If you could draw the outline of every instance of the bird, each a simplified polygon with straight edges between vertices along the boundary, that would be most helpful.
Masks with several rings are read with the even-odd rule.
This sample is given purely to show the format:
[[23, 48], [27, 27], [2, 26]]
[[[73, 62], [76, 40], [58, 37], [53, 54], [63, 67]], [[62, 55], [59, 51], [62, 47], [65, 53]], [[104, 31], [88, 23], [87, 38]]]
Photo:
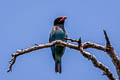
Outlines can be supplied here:
[[[67, 18], [68, 17], [63, 16], [61, 17], [59, 17], [54, 20], [54, 25], [51, 32], [50, 31], [49, 42], [51, 42], [57, 40], [61, 40], [65, 42], [66, 42], [68, 41], [64, 38], [67, 38], [67, 34], [65, 28], [64, 27], [64, 23]], [[51, 49], [53, 58], [55, 62], [55, 70], [56, 74], [57, 72], [61, 73], [62, 72], [61, 61], [63, 55], [65, 51], [65, 49], [66, 47], [62, 45], [58, 44], [56, 44], [52, 46]]]

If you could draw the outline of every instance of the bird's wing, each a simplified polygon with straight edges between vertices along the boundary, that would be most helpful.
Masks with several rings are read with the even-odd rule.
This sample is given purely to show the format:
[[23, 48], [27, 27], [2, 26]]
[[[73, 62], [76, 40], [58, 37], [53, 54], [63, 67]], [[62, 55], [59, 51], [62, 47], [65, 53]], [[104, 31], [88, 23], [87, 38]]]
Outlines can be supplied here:
[[66, 31], [61, 28], [57, 26], [54, 26], [52, 29], [51, 34], [50, 32], [49, 42], [51, 42], [55, 40], [61, 40], [62, 38], [62, 41], [66, 41], [63, 37], [67, 38], [67, 36]]
[[49, 42], [51, 42], [55, 40], [55, 32], [51, 32], [49, 38]]

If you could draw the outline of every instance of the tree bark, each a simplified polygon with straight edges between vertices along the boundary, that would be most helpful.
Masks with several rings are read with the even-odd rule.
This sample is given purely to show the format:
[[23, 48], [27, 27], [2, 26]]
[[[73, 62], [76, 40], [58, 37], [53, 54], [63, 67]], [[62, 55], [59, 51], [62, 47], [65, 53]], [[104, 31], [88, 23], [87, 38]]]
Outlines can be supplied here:
[[37, 50], [44, 48], [48, 48], [56, 44], [60, 44], [72, 49], [74, 49], [80, 51], [83, 56], [89, 60], [91, 60], [93, 65], [94, 65], [94, 67], [98, 68], [103, 71], [103, 74], [106, 75], [109, 80], [118, 80], [114, 77], [113, 73], [109, 70], [109, 68], [99, 61], [97, 60], [95, 56], [88, 52], [84, 51], [86, 49], [91, 48], [96, 49], [102, 51], [103, 51], [108, 54], [108, 55], [111, 59], [113, 64], [114, 64], [116, 70], [117, 76], [118, 74], [118, 79], [120, 80], [120, 58], [119, 58], [114, 50], [113, 46], [110, 44], [110, 41], [107, 34], [105, 30], [104, 31], [105, 39], [106, 41], [106, 45], [104, 46], [100, 45], [95, 43], [89, 42], [82, 43], [81, 38], [79, 40], [69, 39], [71, 38], [66, 38], [66, 40], [70, 40], [72, 42], [77, 42], [78, 44], [79, 45], [75, 45], [73, 44], [68, 42], [64, 42], [60, 40], [57, 40], [50, 43], [43, 44], [37, 45], [39, 44], [34, 44], [36, 45], [23, 50], [17, 50], [15, 54], [14, 52], [12, 55], [12, 59], [9, 61], [10, 65], [9, 68], [7, 72], [8, 72], [12, 71], [12, 67], [14, 64], [18, 56], [31, 52]]

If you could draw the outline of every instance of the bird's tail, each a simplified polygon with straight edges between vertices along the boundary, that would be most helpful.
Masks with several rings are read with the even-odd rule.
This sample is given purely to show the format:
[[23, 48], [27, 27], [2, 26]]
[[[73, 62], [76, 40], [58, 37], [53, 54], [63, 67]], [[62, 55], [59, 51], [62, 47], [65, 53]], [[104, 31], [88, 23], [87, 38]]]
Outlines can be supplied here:
[[61, 60], [59, 60], [55, 62], [55, 72], [57, 72], [61, 73], [62, 69], [61, 68]]

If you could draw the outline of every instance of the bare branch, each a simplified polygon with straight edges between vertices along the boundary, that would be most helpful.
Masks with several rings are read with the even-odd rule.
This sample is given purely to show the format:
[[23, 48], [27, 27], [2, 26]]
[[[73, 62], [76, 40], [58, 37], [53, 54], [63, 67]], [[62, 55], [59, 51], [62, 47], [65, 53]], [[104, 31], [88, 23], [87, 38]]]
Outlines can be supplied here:
[[87, 42], [83, 43], [83, 48], [86, 49], [88, 48], [92, 48], [106, 52], [104, 51], [106, 51], [106, 47], [95, 43], [90, 42]]
[[[96, 61], [98, 60], [94, 57], [96, 56], [94, 56], [89, 53], [84, 51], [84, 49], [91, 48], [92, 48], [103, 51], [108, 53], [112, 59], [112, 60], [115, 65], [118, 75], [119, 76], [120, 63], [117, 62], [120, 62], [120, 61], [115, 52], [114, 51], [113, 47], [109, 44], [110, 42], [108, 38], [108, 35], [106, 40], [108, 40], [109, 48], [108, 46], [104, 46], [90, 42], [88, 42], [82, 43], [81, 38], [78, 40], [76, 40], [68, 38], [65, 40], [69, 40], [73, 42], [77, 42], [78, 44], [79, 45], [75, 45], [67, 42], [60, 41], [62, 40], [57, 40], [50, 43], [44, 44], [39, 44], [41, 45], [35, 44], [35, 46], [27, 48], [28, 49], [21, 50], [17, 50], [16, 53], [12, 54], [12, 59], [10, 61], [10, 65], [8, 71], [9, 73], [12, 69], [12, 65], [13, 66], [15, 62], [17, 57], [24, 54], [34, 51], [39, 49], [46, 48], [50, 47], [56, 44], [60, 44], [68, 47], [69, 48], [76, 49], [74, 50], [82, 51], [80, 52], [84, 55], [83, 56], [91, 60], [95, 67], [96, 67], [104, 71], [104, 72], [107, 76], [109, 79], [110, 80], [115, 80], [114, 76], [113, 75], [108, 68], [101, 63], [102, 62]], [[105, 34], [106, 35], [107, 35], [106, 31]]]
[[[110, 41], [106, 31], [104, 29], [104, 33], [106, 41], [106, 46], [104, 46], [90, 42], [83, 43], [83, 49], [92, 48], [106, 52], [110, 57], [111, 58], [114, 65], [115, 65], [116, 71], [119, 77], [119, 80], [120, 80], [120, 58], [119, 58], [114, 50], [114, 49], [110, 43]], [[73, 43], [73, 41], [78, 43], [78, 40], [74, 40], [69, 38], [70, 39], [66, 39], [72, 41]]]
[[109, 55], [112, 60], [113, 64], [115, 65], [116, 71], [118, 75], [119, 79], [120, 80], [120, 60], [115, 51], [114, 50], [114, 49], [110, 43], [110, 41], [106, 31], [104, 29], [104, 33], [106, 41], [106, 51], [108, 55]]
[[7, 72], [8, 72], [12, 71], [12, 67], [16, 60], [16, 57], [18, 56], [13, 56], [13, 57], [9, 62], [10, 65], [9, 68]]
[[80, 49], [81, 44], [82, 46], [81, 36], [78, 41], [78, 46]]
[[8, 71], [6, 72], [10, 72], [12, 69], [12, 67], [15, 62], [17, 57], [24, 54], [34, 51], [39, 49], [46, 48], [53, 46], [55, 44], [61, 44], [66, 46], [70, 48], [72, 48], [78, 50], [79, 50], [78, 46], [76, 45], [71, 44], [66, 42], [64, 42], [60, 40], [55, 40], [57, 41], [54, 41], [50, 43], [37, 45], [35, 43], [35, 46], [27, 48], [28, 49], [22, 50], [17, 50], [16, 53], [12, 54], [12, 56], [13, 58], [9, 61], [10, 65]]
[[106, 41], [106, 45], [109, 46], [111, 45], [109, 39], [108, 34], [107, 36], [106, 30], [103, 30], [104, 32], [105, 37]]
[[[89, 53], [89, 55], [87, 52], [83, 51], [83, 46], [82, 48], [80, 47], [82, 44], [81, 41], [81, 39], [79, 39], [78, 43], [80, 46], [79, 46], [66, 42], [60, 41], [62, 40], [57, 40], [50, 43], [44, 44], [36, 45], [32, 47], [30, 47], [24, 50], [17, 50], [16, 53], [12, 54], [12, 58], [13, 57], [10, 62], [10, 65], [8, 71], [9, 73], [12, 69], [12, 67], [15, 62], [17, 57], [24, 54], [34, 51], [39, 49], [46, 48], [50, 47], [56, 44], [61, 44], [73, 49], [75, 49], [81, 51], [83, 54], [84, 52], [83, 56], [89, 59], [91, 59], [91, 61], [95, 64], [93, 65], [99, 68], [105, 72], [108, 77], [111, 77], [112, 80], [115, 80], [112, 74], [107, 67], [106, 67], [101, 63], [96, 60], [96, 58]], [[99, 47], [97, 46], [95, 46], [95, 44], [93, 45], [94, 44], [89, 43], [85, 44], [87, 43], [83, 44], [86, 48], [90, 48], [92, 46]], [[90, 47], [89, 45], [90, 44]]]
[[[82, 44], [83, 43], [80, 43], [81, 47], [80, 45], [80, 51], [85, 58], [88, 58], [88, 60], [91, 60], [94, 66], [98, 68], [103, 71], [106, 76], [107, 76], [109, 80], [116, 80], [113, 75], [112, 73], [105, 65], [98, 61], [94, 55], [92, 55], [89, 53], [85, 51], [84, 50]], [[82, 42], [81, 39], [80, 40], [79, 38], [80, 42]]]
[[73, 39], [69, 38], [65, 38], [66, 40], [70, 40], [72, 42], [78, 42], [78, 40]]
[[103, 73], [107, 76], [109, 80], [116, 80], [111, 71], [103, 64], [97, 60], [95, 56], [90, 54], [90, 53], [84, 51], [83, 47], [80, 47], [80, 50], [82, 54], [85, 58], [87, 58], [92, 61], [93, 65], [103, 71]]
[[[36, 45], [35, 43], [35, 46], [27, 48], [28, 49], [22, 50], [17, 50], [16, 53], [12, 54], [12, 58], [13, 57], [10, 62], [10, 65], [8, 71], [9, 73], [11, 71], [12, 67], [16, 60], [16, 57], [30, 52], [34, 51], [39, 49], [46, 48], [53, 46], [55, 44], [61, 44], [73, 49], [80, 50], [78, 46], [79, 45], [75, 45], [67, 42], [64, 42], [60, 40], [57, 40], [50, 43], [44, 44], [37, 45], [39, 44]], [[101, 49], [99, 50], [104, 49], [104, 47], [93, 43], [87, 42], [88, 43], [84, 43], [83, 46], [85, 49], [88, 48], [94, 48], [99, 49]], [[79, 41], [77, 40], [76, 40], [77, 42]]]

